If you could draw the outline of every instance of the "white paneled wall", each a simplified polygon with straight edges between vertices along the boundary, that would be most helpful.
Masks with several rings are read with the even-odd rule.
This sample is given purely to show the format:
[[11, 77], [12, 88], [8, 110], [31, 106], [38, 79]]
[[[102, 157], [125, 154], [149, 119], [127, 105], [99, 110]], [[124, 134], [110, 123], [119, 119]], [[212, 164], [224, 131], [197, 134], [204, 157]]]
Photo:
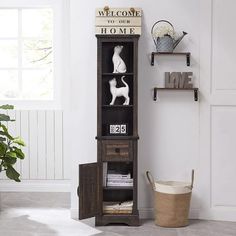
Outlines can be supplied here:
[[201, 203], [200, 218], [204, 219], [236, 221], [236, 193], [235, 182], [236, 176], [235, 167], [236, 163], [235, 159], [236, 153], [235, 139], [236, 125], [235, 121], [236, 117], [236, 91], [235, 68], [236, 60], [235, 56], [236, 46], [235, 44], [236, 36], [234, 29], [236, 0], [201, 0], [200, 3], [200, 20], [201, 24], [200, 41], [200, 90], [201, 94], [200, 107], [200, 162], [199, 175], [201, 186]]
[[[17, 163], [16, 168], [21, 175], [21, 180], [69, 180], [70, 177], [68, 169], [69, 163], [65, 161], [65, 157], [63, 151], [63, 112], [61, 111], [25, 110], [19, 111], [14, 110], [7, 113], [17, 121], [13, 122], [8, 122], [8, 127], [11, 133], [16, 136], [21, 136], [25, 142], [27, 146], [23, 148], [24, 152], [26, 156], [24, 160]], [[5, 174], [1, 173], [1, 179], [6, 179]]]

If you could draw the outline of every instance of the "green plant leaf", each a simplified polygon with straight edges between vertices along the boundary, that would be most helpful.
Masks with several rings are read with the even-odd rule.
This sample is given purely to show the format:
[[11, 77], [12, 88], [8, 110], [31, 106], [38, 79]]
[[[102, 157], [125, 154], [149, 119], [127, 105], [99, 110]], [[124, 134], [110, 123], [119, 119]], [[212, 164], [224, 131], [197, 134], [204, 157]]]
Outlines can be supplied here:
[[2, 105], [1, 104], [0, 109], [8, 110], [11, 110], [15, 108], [13, 107], [15, 106], [7, 104], [6, 105]]
[[5, 143], [1, 142], [0, 143], [0, 156], [3, 156], [5, 153], [7, 149], [7, 145]]
[[0, 124], [0, 126], [3, 130], [9, 137], [8, 138], [12, 140], [15, 139], [9, 134], [8, 129], [4, 124]]
[[17, 181], [15, 182], [20, 182], [19, 176], [21, 175], [19, 174], [10, 164], [6, 170], [6, 174], [8, 178]]
[[6, 138], [2, 137], [0, 137], [0, 142], [2, 142], [6, 141]]
[[0, 121], [10, 121], [11, 120], [9, 116], [4, 114], [0, 114]]
[[13, 158], [17, 158], [17, 156], [15, 152], [13, 151], [9, 151], [11, 152], [7, 152], [6, 155], [8, 157]]
[[17, 159], [15, 158], [13, 158], [9, 156], [5, 156], [3, 160], [4, 160], [4, 161], [7, 166], [10, 165], [14, 165], [16, 163]]
[[25, 146], [25, 144], [23, 140], [19, 137], [18, 137], [14, 139], [13, 142], [13, 143], [17, 144], [21, 146]]
[[[4, 122], [8, 122], [15, 121], [14, 119], [11, 119], [9, 115], [0, 113], [0, 161], [1, 159], [0, 166], [0, 172], [2, 171], [6, 171], [6, 174], [8, 178], [17, 181], [15, 182], [20, 182], [20, 178], [19, 180], [20, 175], [15, 169], [13, 165], [17, 162], [17, 159], [24, 159], [25, 156], [23, 152], [20, 148], [19, 146], [25, 146], [25, 144], [23, 140], [19, 137], [13, 137], [9, 132], [7, 127]], [[7, 104], [6, 105], [2, 105], [0, 106], [0, 110], [2, 109], [7, 110], [14, 109], [14, 106]]]
[[4, 132], [8, 132], [8, 131], [7, 127], [3, 124], [0, 125], [0, 126], [3, 130]]
[[0, 131], [0, 135], [5, 136], [9, 139], [11, 140], [15, 140], [14, 139], [8, 132]]
[[25, 157], [25, 155], [22, 151], [22, 150], [16, 147], [13, 147], [13, 150], [16, 154], [17, 158], [22, 159], [26, 158]]

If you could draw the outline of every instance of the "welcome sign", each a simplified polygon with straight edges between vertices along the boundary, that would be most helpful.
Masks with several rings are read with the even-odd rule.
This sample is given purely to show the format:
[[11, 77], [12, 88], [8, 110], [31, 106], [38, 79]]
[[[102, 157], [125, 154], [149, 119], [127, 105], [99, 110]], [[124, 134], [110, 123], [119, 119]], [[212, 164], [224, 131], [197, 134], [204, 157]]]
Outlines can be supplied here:
[[124, 35], [141, 35], [141, 22], [142, 12], [141, 8], [112, 8], [106, 7], [104, 8], [100, 8], [96, 9], [96, 34], [109, 35], [117, 35], [115, 34]]

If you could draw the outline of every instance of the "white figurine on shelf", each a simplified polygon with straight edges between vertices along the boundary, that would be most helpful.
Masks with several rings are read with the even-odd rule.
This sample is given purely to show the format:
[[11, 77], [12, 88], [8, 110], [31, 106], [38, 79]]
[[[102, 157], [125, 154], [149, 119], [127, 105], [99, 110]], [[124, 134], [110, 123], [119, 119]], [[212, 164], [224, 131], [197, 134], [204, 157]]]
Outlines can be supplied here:
[[110, 104], [110, 105], [114, 105], [115, 101], [117, 97], [122, 97], [122, 95], [125, 99], [125, 103], [124, 101], [123, 105], [129, 105], [130, 100], [129, 95], [129, 88], [128, 84], [124, 81], [124, 77], [126, 76], [122, 76], [121, 79], [121, 80], [125, 86], [126, 87], [122, 87], [118, 88], [116, 87], [117, 83], [116, 78], [113, 78], [113, 79], [109, 81], [110, 87], [110, 91], [112, 95], [112, 100]]
[[123, 60], [120, 56], [120, 54], [123, 48], [123, 46], [119, 45], [114, 47], [114, 53], [112, 59], [114, 68], [113, 73], [125, 73], [127, 69], [125, 64]]

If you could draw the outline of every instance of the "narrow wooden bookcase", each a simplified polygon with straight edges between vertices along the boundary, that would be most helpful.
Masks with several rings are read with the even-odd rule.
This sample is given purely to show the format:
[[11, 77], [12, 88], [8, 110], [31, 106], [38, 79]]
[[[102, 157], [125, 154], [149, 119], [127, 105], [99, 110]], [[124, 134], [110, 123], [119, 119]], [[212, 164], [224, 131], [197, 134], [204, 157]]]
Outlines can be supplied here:
[[[96, 216], [95, 222], [97, 226], [106, 225], [112, 223], [121, 223], [133, 226], [139, 226], [139, 214], [137, 206], [137, 175], [138, 135], [138, 98], [138, 76], [137, 72], [138, 52], [138, 45], [139, 35], [97, 35], [97, 41], [97, 112], [97, 163], [83, 164], [79, 166], [79, 186], [78, 190], [79, 200], [79, 219], [83, 219]], [[114, 105], [110, 105], [112, 96], [110, 92], [109, 81], [115, 77], [117, 81], [117, 87], [121, 87], [125, 85], [121, 82], [122, 75], [129, 88], [129, 93], [130, 101], [129, 105], [123, 105], [124, 97], [117, 98]], [[114, 171], [123, 175], [130, 174], [133, 181], [133, 186], [107, 186], [104, 179], [109, 171]], [[113, 67], [112, 58], [115, 46], [122, 44], [123, 48], [121, 56], [126, 65], [127, 69], [126, 73], [119, 74], [113, 72]], [[132, 202], [132, 209], [129, 213], [117, 212], [104, 213], [104, 203], [108, 204], [112, 203]], [[125, 134], [111, 135], [109, 131], [109, 124], [125, 124], [127, 132]]]

